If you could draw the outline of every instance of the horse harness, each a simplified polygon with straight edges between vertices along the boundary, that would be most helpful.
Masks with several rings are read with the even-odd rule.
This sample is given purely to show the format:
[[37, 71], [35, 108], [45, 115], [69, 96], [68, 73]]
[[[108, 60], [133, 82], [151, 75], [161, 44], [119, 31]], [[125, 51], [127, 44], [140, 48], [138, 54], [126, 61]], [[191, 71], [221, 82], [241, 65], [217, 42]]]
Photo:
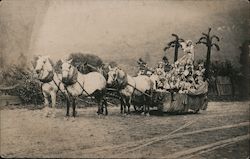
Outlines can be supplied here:
[[59, 89], [63, 94], [63, 92], [60, 88], [60, 84], [62, 83], [59, 79], [59, 84], [56, 83], [54, 79], [54, 72], [53, 71], [49, 71], [48, 77], [47, 75], [44, 79], [38, 79], [42, 82], [41, 87], [42, 90], [42, 86], [46, 83], [50, 83], [49, 82], [53, 81], [56, 86], [58, 89], [56, 93], [58, 93]]
[[69, 81], [68, 79], [67, 82], [64, 84], [66, 84], [65, 88], [68, 93], [68, 91], [67, 86], [72, 85], [76, 83], [78, 83], [80, 86], [82, 90], [81, 94], [79, 96], [83, 95], [83, 91], [84, 92], [88, 95], [86, 96], [90, 96], [90, 95], [84, 88], [81, 83], [77, 80], [78, 70], [75, 68], [74, 68], [72, 78], [71, 76], [70, 80], [68, 75], [68, 77]]

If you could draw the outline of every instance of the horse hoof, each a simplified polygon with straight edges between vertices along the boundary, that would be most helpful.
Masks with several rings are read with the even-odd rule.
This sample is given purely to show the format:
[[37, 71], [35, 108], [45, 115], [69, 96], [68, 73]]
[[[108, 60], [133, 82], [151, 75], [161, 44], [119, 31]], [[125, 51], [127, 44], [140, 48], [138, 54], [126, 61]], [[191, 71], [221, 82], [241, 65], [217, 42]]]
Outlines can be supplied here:
[[65, 119], [63, 120], [68, 121], [69, 120], [69, 116], [67, 116], [63, 118]]
[[56, 118], [56, 114], [54, 112], [51, 116], [52, 118]]
[[149, 117], [151, 115], [148, 113], [146, 113], [146, 116]]
[[146, 113], [142, 112], [141, 115], [144, 115]]
[[48, 118], [49, 116], [50, 118], [50, 114], [51, 113], [48, 112], [44, 113], [44, 116]]
[[76, 120], [74, 116], [71, 120], [71, 122], [75, 122]]

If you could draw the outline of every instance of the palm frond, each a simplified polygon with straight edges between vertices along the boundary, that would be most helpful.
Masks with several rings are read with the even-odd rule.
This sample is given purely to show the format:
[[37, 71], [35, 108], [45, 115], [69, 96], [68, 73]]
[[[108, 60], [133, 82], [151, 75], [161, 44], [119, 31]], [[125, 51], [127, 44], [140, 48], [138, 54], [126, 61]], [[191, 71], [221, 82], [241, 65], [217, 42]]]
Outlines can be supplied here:
[[209, 35], [205, 33], [202, 32], [202, 36], [203, 34], [207, 39], [209, 36]]
[[175, 47], [175, 43], [173, 43], [169, 46], [171, 47]]
[[217, 44], [213, 43], [212, 42], [212, 46], [215, 46], [218, 52], [219, 50], [220, 52], [220, 48]]
[[212, 36], [211, 37], [211, 41], [214, 37], [219, 43], [220, 39], [218, 36], [214, 35]]
[[184, 42], [185, 40], [181, 38], [179, 38], [178, 42], [181, 43], [179, 42]]
[[173, 33], [172, 36], [176, 37], [176, 39], [179, 39], [178, 35]]
[[169, 49], [171, 47], [169, 46], [165, 47], [163, 50], [165, 51]]
[[170, 42], [166, 45], [171, 46], [173, 43], [174, 45], [176, 41], [175, 40]]
[[195, 44], [203, 44], [208, 45], [207, 42], [199, 41]]
[[209, 26], [208, 33], [209, 35], [211, 31], [211, 28]]
[[205, 40], [207, 40], [207, 37], [202, 36], [198, 41], [200, 41], [204, 39]]

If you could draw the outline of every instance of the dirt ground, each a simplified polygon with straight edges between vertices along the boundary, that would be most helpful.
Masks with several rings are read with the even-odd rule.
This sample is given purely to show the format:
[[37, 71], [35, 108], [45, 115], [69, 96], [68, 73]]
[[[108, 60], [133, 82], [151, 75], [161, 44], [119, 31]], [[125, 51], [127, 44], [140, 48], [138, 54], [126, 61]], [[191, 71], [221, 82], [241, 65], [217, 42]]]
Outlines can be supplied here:
[[1, 108], [1, 139], [0, 143], [1, 157], [30, 157], [83, 158], [183, 158], [190, 158], [194, 159], [209, 158], [230, 158], [245, 159], [249, 158], [249, 114], [250, 102], [209, 102], [208, 109], [198, 114], [175, 115], [165, 114], [159, 115], [153, 111], [150, 117], [132, 113], [129, 117], [119, 114], [119, 107], [109, 107], [109, 115], [99, 117], [95, 114], [97, 107], [91, 107], [78, 109], [78, 116], [75, 120], [71, 119], [67, 120], [64, 119], [65, 109], [57, 109], [56, 118], [47, 118], [43, 116], [43, 110], [38, 109], [32, 110], [23, 108], [21, 109], [12, 109], [4, 107]]

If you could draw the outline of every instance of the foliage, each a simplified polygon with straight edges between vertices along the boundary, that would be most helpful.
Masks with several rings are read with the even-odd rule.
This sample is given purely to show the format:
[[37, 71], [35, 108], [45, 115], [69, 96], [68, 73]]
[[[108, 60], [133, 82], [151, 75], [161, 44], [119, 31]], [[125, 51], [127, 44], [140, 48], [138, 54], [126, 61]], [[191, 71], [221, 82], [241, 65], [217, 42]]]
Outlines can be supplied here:
[[210, 71], [210, 64], [211, 52], [211, 48], [214, 47], [219, 51], [220, 49], [220, 47], [214, 42], [213, 41], [214, 38], [218, 43], [220, 40], [220, 38], [218, 36], [214, 35], [210, 35], [211, 29], [211, 27], [210, 29], [209, 27], [207, 35], [206, 33], [202, 33], [203, 36], [198, 40], [199, 41], [195, 43], [198, 44], [204, 44], [207, 48], [206, 66], [206, 70], [205, 75], [207, 78], [211, 78], [208, 76], [211, 76]]
[[31, 104], [29, 103], [37, 104], [41, 104], [43, 100], [43, 98], [40, 86], [38, 82], [33, 78], [33, 76], [32, 72], [26, 69], [24, 69], [14, 65], [1, 69], [1, 74], [2, 76], [0, 77], [1, 83], [1, 85], [4, 87], [16, 85], [18, 86], [6, 91], [8, 94], [18, 96], [24, 103]]
[[96, 69], [100, 67], [103, 65], [103, 62], [101, 58], [95, 55], [90, 54], [76, 53], [71, 53], [69, 56], [68, 60], [71, 59], [72, 59], [72, 65], [76, 67], [80, 72], [85, 74], [90, 72], [98, 70]]
[[175, 48], [174, 61], [174, 62], [177, 61], [178, 57], [178, 50], [180, 46], [181, 48], [181, 46], [180, 42], [184, 42], [184, 39], [180, 38], [179, 37], [177, 34], [173, 34], [171, 35], [175, 37], [175, 40], [172, 41], [167, 44], [167, 45], [163, 50], [165, 51], [171, 48], [171, 47]]
[[230, 62], [232, 61], [227, 60], [226, 61], [218, 62], [219, 61], [212, 62], [211, 67], [211, 75], [216, 77], [217, 76], [227, 76], [233, 79], [238, 77], [236, 76], [239, 76], [240, 72], [241, 71], [237, 68], [233, 67], [232, 63]]

